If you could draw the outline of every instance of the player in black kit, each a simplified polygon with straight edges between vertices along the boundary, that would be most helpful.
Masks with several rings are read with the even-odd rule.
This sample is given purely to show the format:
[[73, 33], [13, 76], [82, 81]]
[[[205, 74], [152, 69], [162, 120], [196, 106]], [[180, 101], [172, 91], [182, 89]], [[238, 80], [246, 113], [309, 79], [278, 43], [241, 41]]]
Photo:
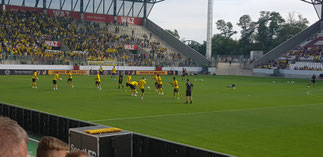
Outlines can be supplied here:
[[186, 89], [186, 105], [188, 102], [188, 100], [190, 100], [190, 104], [192, 104], [192, 92], [193, 84], [189, 82], [191, 81], [188, 79], [187, 78]]
[[118, 87], [120, 90], [121, 87], [124, 88], [123, 81], [123, 74], [120, 70], [119, 75]]
[[310, 88], [310, 86], [312, 83], [314, 88], [315, 86], [316, 80], [316, 76], [317, 75], [313, 74], [311, 79], [308, 85], [308, 88]]

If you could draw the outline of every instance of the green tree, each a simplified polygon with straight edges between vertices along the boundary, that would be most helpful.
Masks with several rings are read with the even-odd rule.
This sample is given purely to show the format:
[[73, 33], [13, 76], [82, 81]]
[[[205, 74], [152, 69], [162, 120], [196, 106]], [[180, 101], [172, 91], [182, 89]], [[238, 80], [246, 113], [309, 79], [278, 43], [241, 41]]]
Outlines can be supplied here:
[[304, 30], [308, 27], [309, 21], [300, 14], [295, 14], [295, 12], [291, 12], [293, 13], [289, 13], [285, 23], [283, 24], [281, 29], [278, 35], [279, 37], [279, 43], [281, 43], [289, 39], [298, 33]]
[[191, 41], [193, 40], [189, 41], [189, 43], [187, 45], [195, 50], [199, 52], [200, 50], [201, 44], [199, 42], [195, 41]]
[[262, 50], [266, 52], [277, 46], [279, 44], [280, 44], [277, 39], [278, 37], [278, 35], [285, 21], [279, 13], [277, 12], [261, 11], [260, 13], [260, 17], [257, 22], [258, 27], [257, 28], [256, 41], [258, 45]]
[[[259, 50], [267, 52], [277, 46], [284, 42], [303, 30], [307, 28], [309, 23], [307, 19], [302, 16], [303, 15], [293, 13], [289, 13], [289, 16], [285, 19], [277, 12], [261, 11], [259, 19], [254, 23], [249, 15], [245, 15], [241, 16], [237, 24], [241, 29], [241, 36], [239, 41], [232, 39], [232, 36], [238, 32], [233, 30], [233, 26], [231, 22], [227, 22], [224, 20], [219, 20], [215, 23], [220, 33], [213, 36], [212, 41], [212, 56], [221, 55], [239, 55], [243, 54], [245, 55], [249, 54], [253, 50]], [[196, 50], [205, 56], [206, 50], [206, 43], [204, 40], [203, 44], [198, 47], [199, 48], [195, 47]]]
[[245, 55], [249, 54], [252, 49], [253, 49], [253, 45], [255, 28], [255, 21], [254, 23], [249, 15], [244, 15], [242, 16], [241, 16], [238, 23], [237, 24], [241, 29], [241, 37], [239, 41], [240, 52]]
[[164, 31], [166, 31], [176, 38], [179, 39], [180, 39], [180, 36], [177, 30], [175, 28], [172, 32], [172, 30], [167, 29]]
[[212, 56], [221, 55], [238, 55], [239, 53], [239, 42], [231, 38], [225, 37], [220, 34], [217, 34], [213, 36], [212, 41]]
[[233, 35], [237, 33], [238, 32], [233, 30], [233, 26], [231, 22], [225, 22], [225, 20], [221, 19], [222, 20], [218, 20], [216, 23], [216, 26], [218, 30], [219, 30], [221, 35], [227, 38], [229, 38], [233, 36]]

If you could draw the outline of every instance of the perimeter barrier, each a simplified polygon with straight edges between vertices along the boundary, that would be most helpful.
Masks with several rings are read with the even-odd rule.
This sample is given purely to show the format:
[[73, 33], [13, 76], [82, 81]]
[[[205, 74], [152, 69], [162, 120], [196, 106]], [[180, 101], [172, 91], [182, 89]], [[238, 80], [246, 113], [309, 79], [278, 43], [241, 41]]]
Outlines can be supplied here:
[[[83, 121], [48, 113], [7, 104], [3, 103], [0, 103], [0, 115], [3, 116], [8, 117], [16, 121], [28, 132], [38, 136], [52, 136], [62, 140], [68, 143], [69, 135], [69, 129], [74, 128], [84, 127], [91, 126], [97, 126], [98, 124], [91, 123]], [[132, 157], [232, 157], [232, 155], [225, 154], [190, 146], [157, 138], [137, 133], [132, 133]]]

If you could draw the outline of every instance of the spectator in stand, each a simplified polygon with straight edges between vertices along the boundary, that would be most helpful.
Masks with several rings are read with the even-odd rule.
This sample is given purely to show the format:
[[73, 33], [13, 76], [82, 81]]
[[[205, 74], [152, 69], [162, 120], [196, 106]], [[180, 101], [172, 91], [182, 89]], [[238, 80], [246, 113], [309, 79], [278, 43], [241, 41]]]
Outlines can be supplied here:
[[45, 137], [42, 137], [38, 145], [37, 152], [37, 157], [65, 157], [66, 155], [67, 150], [69, 150], [69, 146], [67, 144], [60, 140], [56, 138], [47, 136], [43, 136]]
[[6, 117], [1, 117], [0, 115], [0, 156], [3, 157], [27, 157], [27, 147], [28, 137], [26, 131], [22, 128], [21, 128], [17, 122]]

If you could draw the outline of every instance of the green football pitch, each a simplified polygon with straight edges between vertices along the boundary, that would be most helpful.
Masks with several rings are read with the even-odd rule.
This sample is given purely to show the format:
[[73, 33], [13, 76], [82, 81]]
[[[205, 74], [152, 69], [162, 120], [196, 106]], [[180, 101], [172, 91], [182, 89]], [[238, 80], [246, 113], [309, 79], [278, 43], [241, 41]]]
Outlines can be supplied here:
[[[178, 76], [180, 86], [181, 100], [171, 98], [173, 90], [168, 82], [172, 80], [171, 76], [163, 77], [163, 86], [165, 95], [158, 95], [153, 89], [154, 81], [148, 77], [148, 83], [152, 89], [147, 91], [144, 102], [138, 97], [133, 97], [122, 89], [117, 89], [117, 81], [112, 79], [108, 76], [102, 76], [102, 88], [100, 92], [95, 86], [95, 76], [73, 76], [75, 88], [71, 88], [66, 82], [67, 78], [63, 75], [63, 81], [59, 81], [58, 85], [59, 91], [53, 91], [52, 82], [53, 76], [39, 76], [37, 89], [31, 89], [31, 76], [0, 76], [0, 101], [11, 104], [55, 114], [120, 128], [169, 140], [234, 155], [247, 157], [254, 156], [322, 156], [323, 150], [323, 82], [318, 81], [315, 88], [307, 88], [308, 80], [294, 79], [242, 77], [230, 76], [188, 76], [194, 85], [193, 94], [193, 104], [185, 104], [185, 82]], [[225, 87], [230, 84], [236, 84], [237, 90]], [[134, 76], [134, 80], [139, 80], [140, 76]]]

